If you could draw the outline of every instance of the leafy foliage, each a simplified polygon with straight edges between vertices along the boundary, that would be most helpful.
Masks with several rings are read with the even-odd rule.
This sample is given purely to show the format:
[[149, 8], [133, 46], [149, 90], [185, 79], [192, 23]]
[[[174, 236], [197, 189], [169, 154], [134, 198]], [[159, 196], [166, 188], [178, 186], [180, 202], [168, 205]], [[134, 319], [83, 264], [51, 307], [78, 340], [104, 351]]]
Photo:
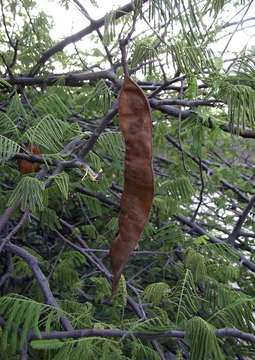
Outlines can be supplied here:
[[224, 356], [220, 349], [213, 327], [204, 320], [198, 317], [194, 317], [194, 318], [190, 320], [187, 324], [187, 336], [190, 342], [191, 348], [191, 359], [197, 359], [201, 360], [207, 358], [211, 358], [224, 359]]
[[[44, 326], [47, 332], [59, 321], [59, 317], [62, 313], [51, 307], [19, 295], [19, 296], [15, 294], [11, 296], [5, 296], [0, 299], [0, 309], [1, 315], [5, 316], [8, 319], [5, 325], [4, 332], [1, 338], [1, 345], [4, 352], [9, 346], [14, 354], [16, 349], [21, 349], [25, 342], [29, 331], [33, 330], [36, 335], [40, 337], [40, 326]], [[21, 327], [22, 329], [22, 335], [19, 334]], [[12, 322], [15, 318], [15, 323]]]
[[20, 202], [22, 209], [29, 209], [32, 211], [38, 210], [42, 210], [44, 206], [45, 201], [44, 192], [44, 186], [42, 182], [38, 179], [26, 176], [21, 179], [16, 187], [13, 191], [9, 200], [8, 205], [13, 206]]
[[4, 136], [0, 135], [0, 155], [1, 163], [4, 164], [8, 159], [12, 158], [15, 154], [19, 152], [20, 147], [18, 144]]

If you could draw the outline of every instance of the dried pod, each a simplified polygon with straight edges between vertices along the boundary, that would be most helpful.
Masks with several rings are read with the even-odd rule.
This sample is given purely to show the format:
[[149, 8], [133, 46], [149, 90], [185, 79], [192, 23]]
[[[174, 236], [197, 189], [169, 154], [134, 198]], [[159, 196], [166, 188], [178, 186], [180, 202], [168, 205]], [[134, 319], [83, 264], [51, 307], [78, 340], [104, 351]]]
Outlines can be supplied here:
[[129, 78], [125, 78], [120, 94], [119, 103], [119, 118], [120, 126], [125, 142], [125, 158], [124, 181], [124, 188], [121, 200], [119, 220], [119, 231], [111, 246], [110, 253], [111, 264], [113, 273], [113, 282], [112, 289], [113, 295], [116, 290], [123, 269], [128, 261], [129, 256], [137, 246], [140, 237], [148, 220], [149, 215], [152, 204], [154, 191], [154, 186], [152, 162], [152, 123], [150, 107], [146, 97], [140, 87]]
[[[20, 170], [21, 174], [26, 174], [34, 172], [38, 172], [40, 170], [41, 164], [37, 162], [33, 162], [23, 159], [19, 159], [18, 162], [19, 172]], [[42, 153], [39, 147], [35, 145], [28, 145], [27, 147], [26, 145], [26, 150], [28, 150], [33, 155], [41, 155]]]

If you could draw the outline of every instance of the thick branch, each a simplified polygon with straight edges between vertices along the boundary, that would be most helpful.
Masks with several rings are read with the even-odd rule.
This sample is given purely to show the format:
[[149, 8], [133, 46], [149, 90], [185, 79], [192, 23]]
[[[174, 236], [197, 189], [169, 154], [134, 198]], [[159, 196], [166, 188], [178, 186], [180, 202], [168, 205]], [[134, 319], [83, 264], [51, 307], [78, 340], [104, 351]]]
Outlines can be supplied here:
[[[66, 339], [70, 338], [77, 339], [84, 337], [93, 337], [97, 336], [102, 337], [107, 337], [122, 338], [127, 337], [131, 338], [135, 337], [141, 339], [152, 340], [150, 339], [171, 338], [185, 338], [185, 332], [181, 330], [177, 330], [150, 332], [134, 331], [134, 332], [126, 330], [112, 329], [79, 329], [81, 330], [63, 331], [41, 332], [40, 339]], [[215, 331], [217, 337], [229, 337], [238, 338], [248, 342], [255, 343], [255, 335], [249, 333], [243, 332], [238, 329], [232, 328], [222, 328]], [[34, 340], [39, 338], [33, 333], [31, 333], [29, 341]]]
[[61, 82], [61, 85], [72, 86], [82, 86], [84, 81], [92, 81], [102, 79], [107, 79], [111, 81], [117, 85], [117, 86], [121, 86], [121, 82], [116, 76], [113, 71], [109, 69], [110, 70], [105, 70], [94, 72], [77, 72], [58, 74], [51, 74], [44, 76], [40, 76], [34, 77], [30, 75], [26, 76], [21, 75], [4, 77], [3, 79], [12, 85], [34, 86], [38, 85], [39, 86], [44, 86], [57, 85]]

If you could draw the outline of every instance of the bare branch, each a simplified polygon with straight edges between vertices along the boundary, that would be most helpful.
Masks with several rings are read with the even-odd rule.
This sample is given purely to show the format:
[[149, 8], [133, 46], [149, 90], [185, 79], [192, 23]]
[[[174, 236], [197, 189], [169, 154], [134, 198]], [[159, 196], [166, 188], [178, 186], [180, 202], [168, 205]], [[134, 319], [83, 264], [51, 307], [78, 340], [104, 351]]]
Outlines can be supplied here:
[[[185, 338], [185, 332], [181, 330], [159, 331], [155, 332], [149, 331], [144, 332], [140, 331], [133, 331], [114, 329], [79, 329], [81, 330], [63, 331], [41, 332], [40, 339], [66, 339], [70, 338], [77, 339], [85, 337], [109, 337], [118, 338], [135, 337], [140, 339], [147, 340], [165, 338]], [[216, 336], [223, 338], [226, 337], [231, 337], [241, 339], [248, 342], [255, 343], [255, 335], [250, 333], [243, 332], [238, 329], [234, 328], [222, 328], [215, 331]], [[28, 340], [34, 340], [39, 338], [32, 332]]]
[[[41, 270], [39, 266], [38, 261], [35, 257], [30, 254], [24, 249], [16, 245], [9, 243], [5, 246], [6, 251], [10, 252], [21, 258], [28, 264], [32, 271], [43, 294], [45, 299], [46, 304], [50, 305], [56, 308], [56, 309], [60, 309], [53, 294], [51, 290], [47, 279]], [[72, 330], [73, 328], [70, 322], [66, 317], [62, 315], [60, 319], [63, 326], [65, 330]]]
[[239, 237], [241, 228], [248, 216], [255, 203], [255, 194], [249, 201], [247, 205], [244, 209], [237, 221], [230, 235], [229, 234], [228, 242], [232, 245], [234, 245], [236, 239]]
[[[76, 33], [72, 35], [67, 37], [53, 46], [43, 53], [41, 57], [31, 70], [28, 76], [33, 76], [40, 71], [41, 67], [54, 55], [58, 52], [62, 51], [64, 48], [70, 44], [78, 41], [85, 36], [91, 33], [105, 24], [105, 16], [97, 20], [92, 23], [87, 27]], [[116, 20], [120, 18], [133, 10], [133, 1], [116, 10], [115, 15]], [[142, 0], [143, 4], [149, 0]]]
[[14, 228], [8, 235], [5, 239], [4, 238], [0, 244], [0, 253], [1, 253], [4, 247], [18, 231], [24, 224], [26, 221], [29, 215], [29, 210], [26, 210], [23, 214], [20, 220], [16, 226]]
[[[104, 41], [103, 36], [100, 30], [97, 27], [96, 31], [101, 42], [105, 50], [107, 58], [111, 66], [112, 68], [113, 66], [112, 55], [108, 48], [105, 44]], [[80, 2], [79, 0], [73, 0], [73, 1], [77, 6], [80, 11], [91, 23], [92, 24], [96, 21], [92, 19], [87, 11], [84, 7]]]

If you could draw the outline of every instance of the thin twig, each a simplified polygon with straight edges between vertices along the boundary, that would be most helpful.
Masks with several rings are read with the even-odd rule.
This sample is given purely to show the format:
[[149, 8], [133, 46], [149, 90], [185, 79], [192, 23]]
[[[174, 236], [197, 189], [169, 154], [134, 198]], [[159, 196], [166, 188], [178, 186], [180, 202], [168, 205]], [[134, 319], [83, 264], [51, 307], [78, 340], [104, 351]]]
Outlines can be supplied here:
[[205, 187], [204, 179], [203, 175], [202, 162], [200, 158], [199, 159], [199, 169], [201, 184], [200, 192], [199, 197], [199, 202], [192, 218], [192, 221], [195, 221], [196, 217], [203, 202], [203, 195]]

